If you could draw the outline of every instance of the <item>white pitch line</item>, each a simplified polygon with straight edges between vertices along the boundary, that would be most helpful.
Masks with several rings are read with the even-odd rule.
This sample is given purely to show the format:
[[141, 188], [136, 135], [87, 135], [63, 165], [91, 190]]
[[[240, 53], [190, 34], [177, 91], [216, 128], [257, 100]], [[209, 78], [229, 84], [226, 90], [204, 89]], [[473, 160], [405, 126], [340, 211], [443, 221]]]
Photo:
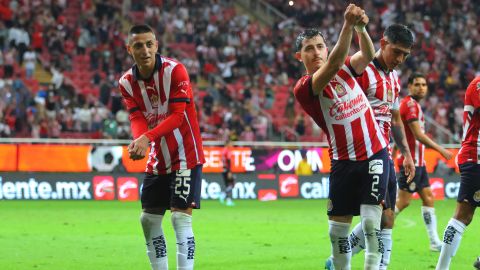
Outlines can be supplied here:
[[403, 227], [408, 228], [416, 226], [416, 222], [410, 219], [403, 219], [403, 223], [404, 223]]

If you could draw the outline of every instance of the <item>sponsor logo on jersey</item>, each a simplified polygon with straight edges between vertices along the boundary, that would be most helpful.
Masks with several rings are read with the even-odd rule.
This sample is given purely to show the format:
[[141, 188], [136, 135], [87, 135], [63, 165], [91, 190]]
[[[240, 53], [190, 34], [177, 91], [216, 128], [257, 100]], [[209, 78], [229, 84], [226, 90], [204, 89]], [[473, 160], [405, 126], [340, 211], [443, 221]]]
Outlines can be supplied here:
[[341, 120], [352, 117], [354, 115], [361, 112], [367, 108], [366, 99], [363, 93], [361, 93], [356, 97], [350, 100], [344, 101], [338, 101], [333, 104], [330, 108], [329, 113], [330, 117], [335, 118], [335, 120]]
[[179, 83], [177, 87], [188, 87], [189, 83], [188, 81], [183, 81]]
[[279, 178], [279, 183], [280, 195], [283, 197], [294, 197], [298, 196], [299, 192], [298, 175], [287, 174], [285, 175], [280, 175]]
[[147, 121], [149, 128], [151, 129], [155, 127], [162, 121], [167, 118], [167, 113], [160, 113], [162, 114], [154, 113], [144, 113], [144, 115]]
[[114, 178], [111, 176], [94, 176], [93, 179], [94, 199], [97, 200], [114, 200], [115, 195], [114, 190]]
[[383, 174], [383, 160], [380, 159], [377, 159], [369, 161], [369, 174]]

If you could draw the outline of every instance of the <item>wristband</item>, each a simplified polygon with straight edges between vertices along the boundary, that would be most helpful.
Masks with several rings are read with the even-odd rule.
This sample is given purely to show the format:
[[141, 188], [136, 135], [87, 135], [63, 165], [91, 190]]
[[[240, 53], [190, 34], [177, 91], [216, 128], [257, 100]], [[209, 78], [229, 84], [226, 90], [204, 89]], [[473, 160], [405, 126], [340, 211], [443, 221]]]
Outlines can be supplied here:
[[357, 33], [361, 33], [366, 32], [366, 29], [364, 25], [361, 26], [355, 25], [354, 28]]

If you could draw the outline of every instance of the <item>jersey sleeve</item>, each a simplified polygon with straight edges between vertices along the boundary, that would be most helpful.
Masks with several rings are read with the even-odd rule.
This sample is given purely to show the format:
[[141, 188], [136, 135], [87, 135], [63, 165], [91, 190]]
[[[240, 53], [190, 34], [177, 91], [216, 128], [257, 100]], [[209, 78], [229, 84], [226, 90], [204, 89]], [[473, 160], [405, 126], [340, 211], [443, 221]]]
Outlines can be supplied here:
[[353, 67], [351, 65], [351, 61], [350, 63], [351, 57], [352, 56], [348, 56], [345, 61], [344, 63], [350, 71], [355, 78], [357, 78], [363, 75], [364, 71], [362, 74], [357, 74]]
[[186, 69], [182, 64], [178, 64], [174, 69], [172, 73], [171, 87], [170, 92], [169, 103], [180, 103], [178, 102], [187, 103], [191, 102], [192, 91], [189, 76]]
[[419, 115], [419, 111], [417, 103], [413, 100], [411, 99], [409, 100], [403, 104], [403, 111], [401, 108], [400, 112], [402, 116], [403, 119], [407, 122], [412, 122], [418, 120]]
[[398, 95], [397, 98], [396, 96], [392, 105], [392, 110], [398, 111], [400, 107]]
[[480, 108], [480, 77], [478, 77], [478, 78], [472, 81], [467, 88], [465, 98], [465, 105], [469, 105], [474, 107], [476, 109]]
[[126, 89], [120, 81], [119, 80], [119, 84], [118, 84], [120, 92], [123, 98], [124, 103], [128, 112], [131, 113], [135, 111], [140, 110], [140, 108], [133, 97]]
[[127, 90], [119, 80], [119, 86], [120, 92], [123, 98], [123, 100], [129, 114], [129, 119], [133, 137], [135, 139], [139, 137], [143, 134], [148, 131], [148, 124], [143, 114], [140, 110], [140, 108], [131, 94]]
[[313, 97], [312, 83], [312, 79], [311, 76], [303, 76], [297, 83], [294, 88], [294, 95], [297, 100], [300, 104], [302, 104], [309, 100]]
[[368, 72], [363, 72], [361, 76], [357, 77], [356, 78], [357, 81], [364, 93], [367, 95], [369, 87], [370, 87], [370, 82]]

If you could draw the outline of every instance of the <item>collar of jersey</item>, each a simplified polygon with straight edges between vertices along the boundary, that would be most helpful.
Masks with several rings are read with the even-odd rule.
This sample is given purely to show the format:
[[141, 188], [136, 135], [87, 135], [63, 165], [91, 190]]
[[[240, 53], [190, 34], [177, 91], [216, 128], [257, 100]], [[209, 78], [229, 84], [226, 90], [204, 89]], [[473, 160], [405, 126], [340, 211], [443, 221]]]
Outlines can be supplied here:
[[373, 64], [378, 68], [376, 69], [382, 70], [384, 73], [389, 74], [389, 72], [392, 70], [384, 69], [382, 66], [379, 61], [377, 57], [376, 56], [373, 60]]
[[[136, 80], [146, 80], [146, 81], [150, 80], [154, 73], [153, 71], [149, 78], [145, 79], [141, 79], [141, 77], [137, 64], [134, 64], [132, 68], [133, 79]], [[156, 59], [155, 64], [154, 71], [157, 70], [159, 70], [162, 65], [161, 57], [160, 54], [156, 53], [155, 58]]]

